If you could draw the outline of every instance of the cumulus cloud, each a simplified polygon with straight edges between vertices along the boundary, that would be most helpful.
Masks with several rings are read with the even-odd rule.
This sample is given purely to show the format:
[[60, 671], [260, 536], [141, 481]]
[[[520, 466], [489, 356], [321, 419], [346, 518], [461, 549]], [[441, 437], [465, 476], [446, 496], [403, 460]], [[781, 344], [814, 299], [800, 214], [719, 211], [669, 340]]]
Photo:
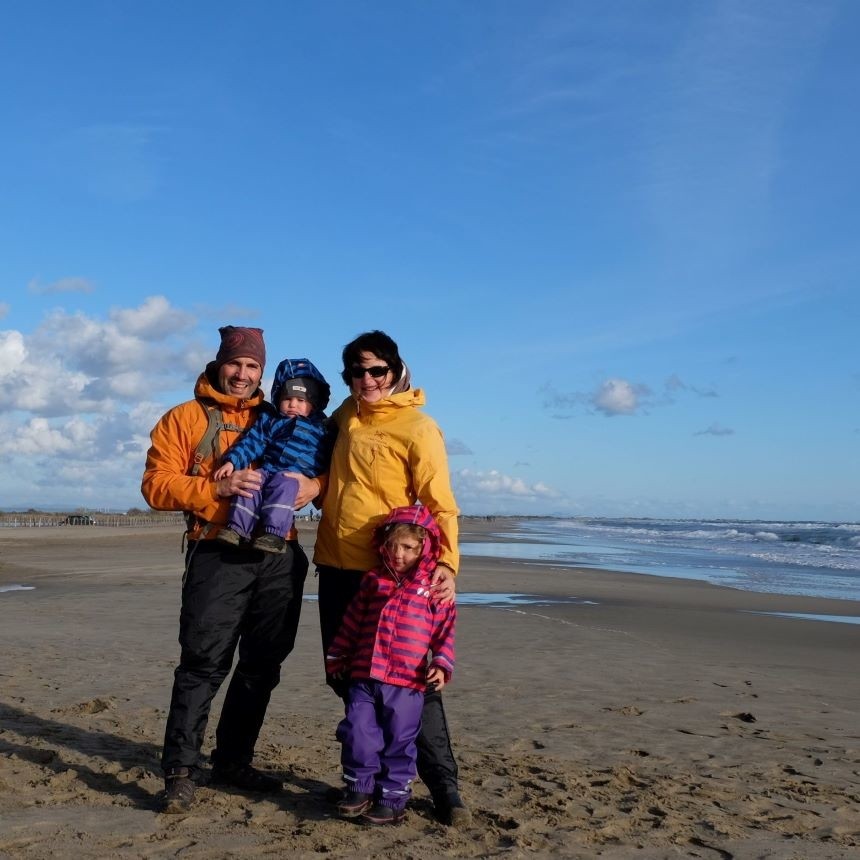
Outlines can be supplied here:
[[150, 340], [163, 341], [171, 335], [187, 330], [195, 319], [189, 314], [172, 307], [164, 296], [153, 296], [146, 299], [139, 308], [116, 308], [111, 310], [109, 316], [118, 329], [126, 334]]
[[698, 436], [702, 435], [723, 436], [733, 435], [735, 431], [732, 429], [722, 425], [718, 422], [714, 422], [708, 427], [702, 430], [696, 432], [692, 435]]
[[449, 456], [464, 455], [470, 455], [474, 452], [463, 442], [461, 440], [452, 438], [453, 439], [446, 439], [446, 450]]
[[[52, 311], [29, 337], [16, 330], [0, 331], [0, 412], [20, 410], [46, 417], [112, 412], [118, 403], [133, 403], [147, 399], [169, 387], [166, 383], [179, 373], [191, 378], [204, 363], [196, 351], [189, 348], [196, 322], [193, 316], [171, 306], [163, 296], [148, 297], [138, 308], [112, 310], [106, 320], [93, 318], [80, 312]], [[153, 391], [153, 378], [158, 380], [157, 391]]]
[[529, 484], [521, 479], [505, 475], [496, 470], [485, 472], [462, 469], [452, 474], [452, 479], [457, 497], [465, 499], [480, 498], [485, 501], [494, 498], [515, 498], [521, 500], [556, 499], [561, 494], [542, 482]]
[[41, 284], [38, 279], [32, 279], [28, 284], [27, 288], [30, 293], [37, 295], [44, 295], [66, 293], [81, 293], [88, 294], [93, 292], [95, 288], [94, 284], [88, 279], [81, 277], [67, 277], [47, 284]]
[[645, 384], [637, 383], [618, 377], [610, 377], [601, 382], [591, 392], [577, 392], [563, 393], [555, 391], [551, 386], [545, 386], [541, 389], [544, 395], [544, 406], [555, 413], [553, 417], [563, 418], [570, 417], [564, 413], [581, 408], [591, 412], [599, 412], [607, 416], [624, 415], [632, 415], [650, 405], [652, 401], [652, 390]]
[[599, 411], [608, 416], [619, 415], [630, 415], [635, 413], [650, 394], [650, 389], [645, 385], [633, 383], [619, 378], [610, 378], [603, 382], [591, 399], [592, 405]]
[[163, 296], [152, 296], [135, 308], [116, 308], [100, 319], [80, 312], [51, 311], [34, 331], [0, 330], [0, 432], [5, 441], [0, 451], [4, 480], [0, 486], [0, 505], [34, 504], [39, 500], [80, 504], [89, 498], [97, 505], [138, 498], [140, 477], [149, 440], [149, 431], [168, 406], [187, 396], [193, 380], [212, 353], [201, 348], [195, 316], [172, 306]]
[[550, 385], [542, 386], [541, 391], [544, 396], [543, 406], [551, 411], [552, 417], [562, 419], [571, 417], [571, 413], [579, 409], [608, 416], [640, 414], [654, 408], [673, 404], [679, 394], [686, 392], [702, 397], [718, 397], [717, 392], [712, 388], [705, 388], [687, 383], [677, 374], [673, 373], [655, 390], [645, 383], [632, 381], [622, 377], [608, 377], [600, 382], [590, 391], [558, 392]]

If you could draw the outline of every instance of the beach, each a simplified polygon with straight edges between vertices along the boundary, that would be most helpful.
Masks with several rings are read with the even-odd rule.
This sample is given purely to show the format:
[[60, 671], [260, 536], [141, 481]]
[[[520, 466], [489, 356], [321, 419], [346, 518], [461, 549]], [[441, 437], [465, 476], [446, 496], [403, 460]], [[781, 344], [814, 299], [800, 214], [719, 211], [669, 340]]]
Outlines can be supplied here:
[[[860, 602], [742, 591], [699, 582], [476, 555], [464, 558], [458, 581], [457, 667], [445, 700], [464, 797], [474, 814], [471, 827], [458, 831], [435, 822], [425, 787], [417, 783], [407, 819], [400, 826], [372, 828], [336, 818], [325, 796], [339, 781], [339, 749], [333, 733], [341, 712], [339, 700], [324, 686], [313, 575], [309, 573], [297, 647], [285, 663], [257, 749], [255, 764], [284, 778], [284, 792], [274, 798], [202, 787], [190, 815], [169, 817], [152, 812], [161, 783], [159, 756], [177, 646], [182, 560], [180, 527], [0, 528], [0, 625], [0, 858], [207, 857], [437, 857], [854, 858], [860, 841], [860, 684], [857, 667], [860, 626], [765, 615], [776, 612], [860, 616]], [[461, 526], [463, 542], [498, 541], [499, 524], [466, 519]], [[223, 692], [215, 700], [204, 752], [210, 751]], [[303, 523], [299, 538], [310, 555], [315, 531]], [[486, 598], [492, 595], [529, 595], [522, 603]]]

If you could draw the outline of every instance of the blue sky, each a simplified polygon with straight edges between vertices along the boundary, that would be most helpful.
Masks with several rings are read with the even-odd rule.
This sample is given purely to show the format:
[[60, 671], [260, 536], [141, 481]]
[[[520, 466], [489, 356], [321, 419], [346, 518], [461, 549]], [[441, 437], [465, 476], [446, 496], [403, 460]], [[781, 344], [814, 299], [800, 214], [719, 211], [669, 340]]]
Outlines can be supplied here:
[[309, 356], [345, 397], [338, 375], [341, 346], [361, 331], [380, 327], [395, 338], [447, 439], [454, 488], [464, 513], [860, 520], [860, 361], [857, 344], [860, 199], [859, 61], [860, 5], [849, 0], [542, 2], [50, 2], [5, 2], [0, 13], [0, 108], [5, 132], [0, 139], [0, 430], [0, 507], [143, 507], [139, 484], [150, 428], [165, 408], [190, 396], [196, 375], [218, 346], [217, 326], [233, 324], [264, 327], [270, 359]]

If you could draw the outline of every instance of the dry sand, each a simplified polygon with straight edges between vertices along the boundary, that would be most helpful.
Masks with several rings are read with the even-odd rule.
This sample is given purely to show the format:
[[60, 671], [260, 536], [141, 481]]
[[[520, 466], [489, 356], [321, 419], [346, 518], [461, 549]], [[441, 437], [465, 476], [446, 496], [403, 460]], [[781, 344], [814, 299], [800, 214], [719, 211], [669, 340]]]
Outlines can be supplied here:
[[[0, 530], [0, 586], [23, 584], [36, 589], [0, 593], [0, 858], [220, 857], [437, 857], [854, 858], [860, 841], [860, 685], [857, 668], [860, 626], [761, 616], [755, 610], [860, 615], [859, 603], [753, 594], [687, 581], [479, 558], [465, 559], [459, 583], [460, 592], [517, 592], [594, 601], [517, 607], [461, 606], [458, 630], [458, 668], [445, 699], [465, 796], [474, 813], [473, 826], [460, 832], [433, 820], [426, 790], [419, 784], [403, 825], [376, 829], [337, 819], [324, 800], [327, 787], [338, 785], [337, 700], [323, 685], [315, 604], [306, 600], [296, 650], [287, 661], [258, 746], [256, 763], [284, 777], [285, 791], [275, 799], [203, 788], [189, 816], [164, 816], [151, 811], [161, 783], [158, 760], [177, 644], [181, 556], [177, 529], [65, 528]], [[493, 526], [466, 521], [463, 540], [483, 540]], [[310, 549], [314, 532], [303, 531], [302, 541]], [[309, 577], [305, 595], [315, 594], [315, 579]], [[210, 728], [221, 707], [218, 695]]]

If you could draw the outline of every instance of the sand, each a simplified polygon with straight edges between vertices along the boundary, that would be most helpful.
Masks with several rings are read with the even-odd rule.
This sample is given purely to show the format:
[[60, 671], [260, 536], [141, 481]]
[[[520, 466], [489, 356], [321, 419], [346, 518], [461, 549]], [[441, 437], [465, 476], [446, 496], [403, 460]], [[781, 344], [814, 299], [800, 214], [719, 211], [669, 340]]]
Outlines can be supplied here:
[[[190, 815], [156, 815], [152, 803], [161, 786], [159, 753], [175, 660], [182, 556], [177, 528], [0, 528], [0, 588], [21, 583], [35, 590], [0, 591], [0, 858], [206, 857], [430, 857], [854, 858], [860, 841], [860, 685], [857, 668], [860, 627], [754, 614], [775, 611], [860, 615], [860, 603], [749, 593], [688, 581], [483, 558], [465, 558], [459, 582], [461, 593], [516, 592], [554, 597], [563, 602], [509, 607], [462, 605], [459, 612], [457, 672], [445, 700], [461, 772], [462, 793], [475, 814], [472, 826], [459, 832], [434, 821], [425, 787], [418, 783], [407, 819], [397, 827], [372, 828], [336, 818], [324, 799], [327, 788], [339, 784], [338, 747], [334, 737], [340, 702], [323, 686], [316, 606], [306, 600], [296, 650], [286, 662], [257, 750], [256, 764], [284, 777], [285, 791], [273, 799], [203, 787]], [[463, 540], [480, 541], [499, 526], [465, 521]], [[304, 529], [301, 540], [310, 550], [314, 531]], [[316, 581], [309, 577], [305, 595], [315, 594]]]

